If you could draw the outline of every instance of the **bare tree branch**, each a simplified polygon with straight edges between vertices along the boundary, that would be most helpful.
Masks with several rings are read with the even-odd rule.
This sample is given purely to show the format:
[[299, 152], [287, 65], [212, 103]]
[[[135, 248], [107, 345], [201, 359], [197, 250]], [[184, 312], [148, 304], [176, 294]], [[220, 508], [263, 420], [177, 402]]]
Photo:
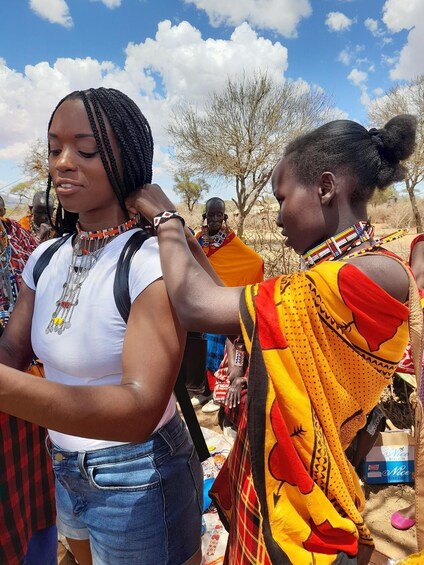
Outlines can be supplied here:
[[330, 108], [328, 100], [321, 90], [303, 88], [297, 83], [287, 81], [282, 85], [276, 83], [265, 74], [258, 74], [251, 78], [244, 77], [240, 80], [228, 79], [224, 90], [219, 93], [212, 93], [200, 109], [186, 104], [176, 108], [168, 130], [173, 140], [177, 160], [181, 167], [193, 174], [209, 176], [220, 176], [234, 181], [235, 193], [234, 202], [238, 211], [238, 236], [243, 237], [244, 221], [268, 182], [274, 167], [282, 155], [285, 145], [297, 135], [326, 121]]

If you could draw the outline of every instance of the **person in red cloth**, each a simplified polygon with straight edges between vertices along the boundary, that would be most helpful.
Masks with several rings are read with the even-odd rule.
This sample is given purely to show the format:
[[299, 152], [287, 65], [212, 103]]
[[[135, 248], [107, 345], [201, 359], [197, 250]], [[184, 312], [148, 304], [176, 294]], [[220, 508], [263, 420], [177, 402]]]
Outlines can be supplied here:
[[[57, 561], [57, 530], [55, 524], [54, 484], [50, 461], [45, 446], [46, 429], [0, 411], [0, 486], [0, 563], [10, 565], [19, 565], [24, 561], [25, 565], [55, 565]], [[22, 271], [30, 254], [38, 246], [35, 238], [15, 221], [3, 217], [0, 221], [0, 334], [5, 328], [16, 301], [22, 278]]]

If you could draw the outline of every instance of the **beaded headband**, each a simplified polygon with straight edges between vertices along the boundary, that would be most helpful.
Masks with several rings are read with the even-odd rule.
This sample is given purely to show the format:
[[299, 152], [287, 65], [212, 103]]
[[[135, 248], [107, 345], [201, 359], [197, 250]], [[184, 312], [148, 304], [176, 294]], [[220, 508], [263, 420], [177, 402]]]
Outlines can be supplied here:
[[311, 267], [325, 260], [330, 260], [338, 258], [351, 248], [367, 241], [373, 236], [374, 228], [367, 222], [361, 221], [352, 225], [352, 226], [319, 244], [306, 252], [302, 256], [307, 266]]

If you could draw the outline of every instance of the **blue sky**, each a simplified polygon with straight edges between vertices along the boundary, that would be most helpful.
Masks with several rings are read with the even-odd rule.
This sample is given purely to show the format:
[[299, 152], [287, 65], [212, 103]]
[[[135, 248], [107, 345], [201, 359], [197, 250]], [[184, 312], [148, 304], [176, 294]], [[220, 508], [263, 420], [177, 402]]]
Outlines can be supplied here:
[[[367, 110], [372, 101], [396, 84], [424, 73], [424, 0], [18, 0], [1, 0], [0, 12], [0, 194], [7, 194], [8, 187], [21, 180], [23, 175], [19, 165], [34, 139], [44, 138], [48, 119], [58, 100], [72, 90], [102, 85], [121, 89], [136, 101], [151, 123], [156, 143], [154, 178], [171, 192], [173, 166], [166, 129], [172, 108], [183, 100], [200, 104], [212, 90], [220, 90], [228, 77], [265, 69], [276, 81], [297, 80], [322, 88], [331, 98], [341, 116], [367, 123]], [[231, 196], [231, 187], [217, 186], [215, 192], [225, 197]]]

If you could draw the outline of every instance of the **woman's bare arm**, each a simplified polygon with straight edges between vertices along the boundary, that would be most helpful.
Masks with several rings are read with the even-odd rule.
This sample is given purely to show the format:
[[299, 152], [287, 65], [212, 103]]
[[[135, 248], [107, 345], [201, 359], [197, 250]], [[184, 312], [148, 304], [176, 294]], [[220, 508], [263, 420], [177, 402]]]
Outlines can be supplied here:
[[22, 370], [26, 370], [34, 357], [31, 344], [31, 332], [32, 318], [34, 306], [34, 300], [35, 292], [24, 283], [22, 283], [18, 298], [9, 321], [0, 338], [0, 362], [17, 369]]
[[0, 364], [0, 410], [57, 431], [78, 436], [111, 440], [136, 442], [145, 440], [157, 425], [166, 407], [175, 383], [184, 349], [185, 333], [181, 328], [170, 303], [163, 280], [158, 280], [150, 285], [133, 303], [128, 321], [123, 353], [123, 376], [121, 384], [102, 386], [68, 386], [37, 378]]

